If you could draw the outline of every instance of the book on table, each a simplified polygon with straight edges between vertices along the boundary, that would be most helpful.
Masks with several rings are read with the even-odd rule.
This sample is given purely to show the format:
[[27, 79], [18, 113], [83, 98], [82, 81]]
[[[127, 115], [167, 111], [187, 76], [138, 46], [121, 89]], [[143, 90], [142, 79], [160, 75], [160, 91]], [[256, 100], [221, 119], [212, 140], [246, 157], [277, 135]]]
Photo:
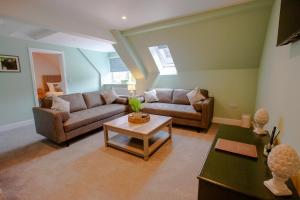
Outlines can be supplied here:
[[246, 156], [254, 158], [257, 158], [257, 153], [256, 146], [251, 144], [244, 143], [226, 139], [218, 138], [217, 143], [216, 141], [215, 149], [224, 151], [232, 153]]

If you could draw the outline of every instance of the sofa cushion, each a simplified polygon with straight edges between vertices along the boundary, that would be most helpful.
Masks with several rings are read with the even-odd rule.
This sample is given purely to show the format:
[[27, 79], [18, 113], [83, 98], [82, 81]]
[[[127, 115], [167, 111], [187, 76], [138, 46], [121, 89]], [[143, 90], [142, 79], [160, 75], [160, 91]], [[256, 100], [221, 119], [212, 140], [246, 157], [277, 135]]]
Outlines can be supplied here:
[[75, 93], [73, 94], [64, 95], [58, 96], [61, 98], [69, 102], [70, 102], [70, 112], [74, 112], [87, 109], [87, 107], [83, 98], [82, 94], [80, 93]]
[[189, 105], [190, 103], [188, 98], [186, 94], [190, 92], [192, 90], [182, 89], [174, 89], [173, 94], [172, 103], [175, 104], [180, 104]]
[[90, 108], [102, 105], [106, 104], [105, 103], [100, 94], [100, 92], [96, 91], [94, 92], [90, 92], [84, 93], [82, 94], [84, 99], [88, 109], [89, 108]]
[[126, 105], [116, 104], [111, 104], [107, 105], [104, 105], [96, 107], [91, 108], [86, 110], [82, 110], [77, 112], [74, 112], [70, 114], [70, 119], [65, 122], [63, 126], [65, 131], [68, 132], [75, 129], [92, 123], [103, 119], [108, 118], [114, 115], [119, 114], [126, 111], [127, 109]]
[[167, 103], [145, 103], [144, 102], [142, 111], [147, 113], [161, 115], [174, 117], [178, 118], [189, 119], [194, 120], [201, 121], [201, 114], [200, 112], [196, 112], [192, 105], [169, 104]]
[[156, 94], [158, 98], [160, 103], [172, 103], [173, 89], [163, 88], [156, 88], [158, 89], [154, 89], [156, 90]]
[[117, 104], [121, 104], [128, 105], [128, 97], [119, 97], [112, 103]]
[[105, 104], [110, 104], [114, 102], [119, 96], [118, 95], [115, 91], [114, 89], [110, 90], [105, 90], [101, 91], [101, 95], [105, 101], [107, 103]]

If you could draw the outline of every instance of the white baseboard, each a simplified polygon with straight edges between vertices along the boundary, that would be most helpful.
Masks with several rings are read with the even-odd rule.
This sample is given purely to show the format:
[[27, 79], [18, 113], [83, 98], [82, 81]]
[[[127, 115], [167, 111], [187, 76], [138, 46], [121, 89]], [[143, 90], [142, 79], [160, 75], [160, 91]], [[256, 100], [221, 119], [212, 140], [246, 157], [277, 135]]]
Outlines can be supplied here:
[[18, 128], [19, 128], [30, 125], [34, 123], [34, 120], [33, 119], [29, 119], [29, 120], [22, 121], [9, 124], [4, 125], [0, 125], [0, 132], [2, 132], [12, 130]]
[[214, 117], [213, 119], [213, 123], [225, 124], [228, 125], [241, 126], [242, 123], [241, 120], [237, 119], [223, 118], [218, 117]]

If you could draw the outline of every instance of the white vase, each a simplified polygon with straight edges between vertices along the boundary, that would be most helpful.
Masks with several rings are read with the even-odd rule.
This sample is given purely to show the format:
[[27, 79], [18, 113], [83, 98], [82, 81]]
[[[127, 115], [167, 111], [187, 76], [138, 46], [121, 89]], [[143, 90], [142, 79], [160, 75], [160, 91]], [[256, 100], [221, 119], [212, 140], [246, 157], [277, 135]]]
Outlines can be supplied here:
[[257, 110], [254, 116], [254, 129], [253, 131], [257, 134], [262, 135], [266, 134], [266, 131], [264, 130], [264, 126], [268, 123], [269, 119], [269, 115], [266, 109], [262, 108], [261, 108]]

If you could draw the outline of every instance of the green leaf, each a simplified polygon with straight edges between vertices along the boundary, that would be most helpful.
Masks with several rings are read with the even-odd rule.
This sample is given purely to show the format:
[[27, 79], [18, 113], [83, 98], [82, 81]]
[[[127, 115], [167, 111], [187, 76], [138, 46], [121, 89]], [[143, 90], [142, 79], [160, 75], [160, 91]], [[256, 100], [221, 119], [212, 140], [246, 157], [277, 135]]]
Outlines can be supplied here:
[[138, 98], [134, 97], [130, 98], [129, 99], [129, 105], [130, 105], [132, 110], [135, 112], [139, 112], [142, 108], [142, 104]]

